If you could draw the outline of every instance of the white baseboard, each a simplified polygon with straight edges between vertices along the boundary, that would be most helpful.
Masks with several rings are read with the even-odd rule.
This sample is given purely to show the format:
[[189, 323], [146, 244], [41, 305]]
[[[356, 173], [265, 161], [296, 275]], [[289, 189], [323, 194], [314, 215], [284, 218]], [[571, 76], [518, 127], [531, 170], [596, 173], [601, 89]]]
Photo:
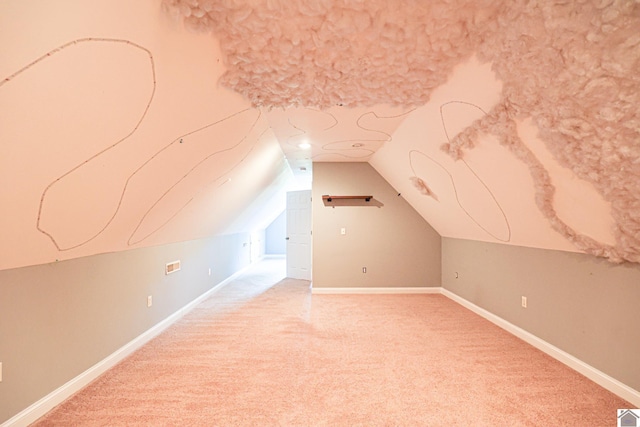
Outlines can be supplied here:
[[604, 388], [629, 402], [636, 408], [640, 408], [640, 392], [611, 377], [568, 353], [560, 349], [519, 327], [476, 305], [446, 289], [439, 287], [420, 288], [416, 287], [404, 288], [317, 288], [313, 287], [312, 294], [442, 294], [528, 343], [588, 378]]
[[443, 295], [447, 297], [528, 343], [588, 378], [604, 388], [629, 402], [636, 408], [640, 408], [640, 392], [628, 386], [613, 378], [566, 352], [558, 348], [521, 328], [476, 305], [446, 289], [440, 288]]
[[[441, 287], [406, 287], [404, 288], [312, 288], [312, 294], [442, 294], [542, 351], [580, 373], [606, 389], [631, 403], [635, 408], [640, 408], [640, 392], [626, 385], [543, 340], [453, 293]], [[25, 427], [34, 422], [56, 406], [77, 392], [145, 344], [181, 318], [201, 302], [243, 273], [244, 269], [231, 276], [171, 315], [87, 370], [3, 423], [0, 427]]]
[[433, 294], [440, 293], [440, 287], [386, 287], [366, 288], [362, 287], [358, 288], [322, 288], [312, 287], [312, 294]]
[[230, 276], [194, 300], [175, 312], [111, 354], [76, 377], [66, 383], [6, 421], [0, 425], [0, 427], [26, 427], [34, 422], [61, 403], [86, 386], [101, 375], [137, 350], [177, 321], [207, 298], [240, 275], [245, 272], [248, 266]]

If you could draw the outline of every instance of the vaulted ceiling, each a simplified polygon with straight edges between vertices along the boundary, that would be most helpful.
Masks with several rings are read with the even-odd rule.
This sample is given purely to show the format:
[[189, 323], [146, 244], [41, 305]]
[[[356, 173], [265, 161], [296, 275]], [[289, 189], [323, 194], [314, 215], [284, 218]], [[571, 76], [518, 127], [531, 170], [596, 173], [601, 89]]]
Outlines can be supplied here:
[[283, 192], [309, 184], [313, 161], [367, 161], [443, 236], [591, 253], [614, 261], [640, 262], [640, 27], [640, 3], [633, 1], [396, 1], [327, 0], [323, 1], [103, 0], [6, 0], [0, 3], [0, 190], [2, 205], [0, 220], [0, 269], [9, 268], [265, 227], [283, 208]]

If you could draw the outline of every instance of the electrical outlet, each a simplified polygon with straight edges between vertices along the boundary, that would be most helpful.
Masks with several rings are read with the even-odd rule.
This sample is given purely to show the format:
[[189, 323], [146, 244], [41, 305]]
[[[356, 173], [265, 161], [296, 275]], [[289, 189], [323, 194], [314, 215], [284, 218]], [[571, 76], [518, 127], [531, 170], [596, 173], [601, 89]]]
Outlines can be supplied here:
[[346, 228], [342, 227], [344, 228], [341, 228], [340, 233], [342, 235], [346, 235]]
[[522, 296], [521, 299], [521, 304], [523, 308], [527, 308], [527, 298], [526, 296]]
[[152, 298], [152, 297], [150, 294], [147, 298], [147, 307], [151, 307], [153, 303]]

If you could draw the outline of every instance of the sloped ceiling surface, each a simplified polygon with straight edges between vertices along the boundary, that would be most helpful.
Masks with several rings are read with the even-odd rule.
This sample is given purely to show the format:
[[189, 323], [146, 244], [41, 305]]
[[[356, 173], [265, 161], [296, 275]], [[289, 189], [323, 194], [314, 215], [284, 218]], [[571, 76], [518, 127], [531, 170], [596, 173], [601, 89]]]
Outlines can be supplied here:
[[[3, 148], [0, 158], [0, 192], [2, 203], [0, 250], [0, 268], [8, 268], [191, 239], [215, 234], [264, 228], [284, 207], [283, 193], [292, 174], [265, 115], [233, 91], [217, 86], [216, 80], [224, 71], [216, 41], [208, 36], [185, 32], [160, 11], [160, 2], [68, 1], [44, 3], [37, 1], [9, 1], [0, 3], [0, 140]], [[253, 201], [274, 198], [281, 201], [257, 212]]]
[[293, 172], [309, 179], [313, 161], [369, 161], [442, 235], [537, 247], [588, 252], [615, 261], [640, 261], [640, 3], [633, 1], [434, 1], [329, 0], [319, 1], [108, 0], [41, 2], [33, 0], [8, 0], [0, 3], [0, 190], [2, 199], [0, 269], [263, 227], [279, 212]]
[[[630, 0], [572, 1], [396, 1], [262, 1], [164, 0], [165, 9], [183, 18], [187, 28], [212, 32], [218, 38], [228, 67], [220, 83], [244, 95], [255, 107], [300, 107], [326, 109], [338, 105], [358, 108], [384, 104], [406, 109], [421, 107], [410, 116], [428, 118], [423, 128], [415, 124], [410, 132], [396, 131], [382, 149], [388, 152], [370, 160], [395, 187], [407, 188], [407, 180], [414, 184], [414, 193], [405, 195], [442, 234], [468, 238], [467, 225], [473, 223], [485, 239], [566, 249], [554, 235], [540, 243], [525, 238], [527, 225], [514, 210], [503, 209], [515, 197], [535, 205], [551, 230], [576, 248], [615, 261], [640, 261], [640, 108], [640, 73], [640, 3]], [[433, 93], [446, 85], [456, 70], [475, 59], [490, 65], [494, 76], [475, 79], [478, 86], [500, 82], [493, 93], [477, 99], [477, 88], [439, 103], [440, 115], [425, 116], [422, 108], [433, 107]], [[484, 144], [488, 155], [500, 144], [500, 163], [518, 161], [531, 173], [528, 179], [522, 176], [511, 189], [494, 190], [469, 163]], [[554, 180], [575, 180], [568, 192], [588, 191], [598, 208], [557, 203]], [[471, 120], [454, 132], [449, 117], [460, 112]], [[461, 212], [467, 221], [437, 220], [444, 212]], [[438, 127], [444, 129], [446, 140], [429, 135]], [[439, 160], [441, 147], [454, 162]], [[419, 140], [400, 148], [397, 143], [412, 138]], [[593, 218], [604, 211], [610, 221]], [[594, 220], [571, 221], [580, 214]], [[415, 191], [431, 200], [419, 202]], [[456, 201], [447, 205], [443, 200], [453, 195]], [[562, 218], [560, 205], [570, 211]], [[396, 163], [389, 160], [392, 153], [398, 155]], [[430, 188], [437, 185], [440, 197]], [[552, 178], [550, 169], [558, 170]]]

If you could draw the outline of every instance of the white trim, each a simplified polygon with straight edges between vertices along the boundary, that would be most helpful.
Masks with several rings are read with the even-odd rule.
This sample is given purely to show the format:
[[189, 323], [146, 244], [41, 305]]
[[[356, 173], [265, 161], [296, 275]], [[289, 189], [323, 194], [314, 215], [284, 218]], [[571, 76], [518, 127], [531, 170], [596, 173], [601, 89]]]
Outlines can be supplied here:
[[25, 427], [33, 423], [94, 380], [147, 343], [181, 318], [203, 301], [246, 271], [250, 265], [235, 273], [152, 327], [85, 371], [1, 424], [0, 427]]
[[[312, 288], [312, 294], [442, 294], [528, 343], [568, 366], [608, 390], [631, 403], [634, 407], [640, 407], [640, 392], [626, 385], [534, 335], [442, 287], [407, 287], [403, 288]], [[112, 367], [131, 354], [185, 315], [201, 302], [243, 273], [250, 265], [234, 274], [151, 328], [81, 374], [60, 387], [3, 423], [0, 427], [25, 427], [34, 422]]]
[[421, 288], [417, 287], [401, 288], [320, 288], [312, 287], [312, 294], [441, 294], [488, 320], [510, 333], [528, 343], [588, 378], [604, 388], [629, 402], [636, 408], [640, 408], [640, 391], [634, 389], [595, 368], [572, 355], [560, 349], [529, 332], [476, 305], [452, 292], [442, 287], [435, 287]]
[[611, 377], [568, 353], [558, 348], [525, 330], [478, 306], [450, 291], [441, 287], [441, 293], [445, 296], [493, 323], [510, 333], [530, 344], [557, 360], [578, 372], [596, 383], [606, 389], [631, 403], [635, 408], [640, 408], [640, 392]]
[[322, 288], [312, 287], [312, 294], [436, 294], [440, 293], [440, 287], [371, 287], [367, 288], [363, 287], [339, 288]]

